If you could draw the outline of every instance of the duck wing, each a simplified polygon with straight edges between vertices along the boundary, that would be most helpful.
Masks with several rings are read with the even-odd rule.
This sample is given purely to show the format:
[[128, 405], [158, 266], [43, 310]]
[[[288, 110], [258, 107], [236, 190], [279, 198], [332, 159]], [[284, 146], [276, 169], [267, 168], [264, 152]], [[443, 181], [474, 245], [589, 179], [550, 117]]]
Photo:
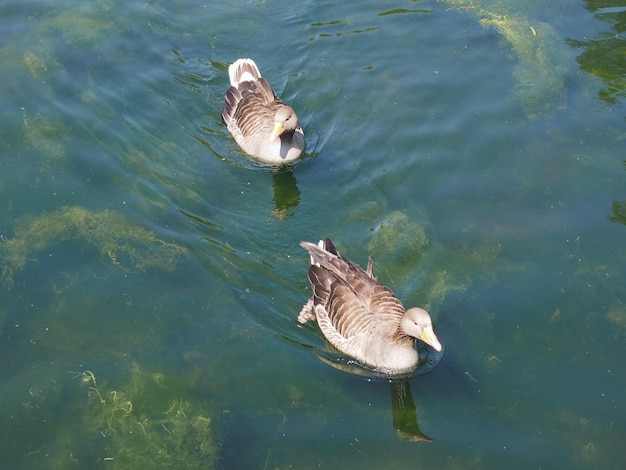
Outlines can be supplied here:
[[311, 255], [312, 266], [309, 270], [309, 277], [313, 290], [313, 305], [307, 304], [310, 310], [314, 310], [321, 328], [327, 327], [328, 331], [323, 331], [327, 337], [329, 332], [338, 341], [360, 336], [365, 332], [386, 336], [395, 334], [405, 311], [402, 304], [389, 288], [377, 282], [373, 274], [371, 259], [366, 272], [357, 264], [340, 256], [330, 239], [320, 241], [320, 246], [305, 242], [300, 243]]
[[229, 67], [230, 86], [225, 93], [224, 107], [221, 114], [222, 120], [240, 147], [250, 155], [272, 164], [278, 164], [294, 160], [300, 156], [304, 148], [304, 136], [297, 119], [295, 112], [280, 99], [261, 75], [255, 63], [250, 59], [239, 59]]
[[276, 97], [266, 81], [262, 77], [256, 81], [243, 81], [237, 87], [232, 86], [226, 91], [224, 107], [222, 111], [222, 120], [229, 130], [234, 129], [245, 138], [257, 135], [267, 140], [272, 132], [274, 124], [274, 117], [278, 108], [285, 105], [280, 99]]

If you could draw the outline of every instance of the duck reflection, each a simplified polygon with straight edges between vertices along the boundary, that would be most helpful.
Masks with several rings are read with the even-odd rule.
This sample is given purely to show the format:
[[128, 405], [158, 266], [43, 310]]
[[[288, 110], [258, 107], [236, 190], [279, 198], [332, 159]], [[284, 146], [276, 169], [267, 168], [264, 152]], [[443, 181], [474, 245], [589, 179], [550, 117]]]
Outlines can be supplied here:
[[[411, 374], [404, 376], [391, 377], [377, 372], [337, 352], [325, 349], [313, 350], [313, 355], [326, 364], [340, 371], [365, 378], [369, 381], [389, 380], [390, 387], [392, 424], [397, 436], [404, 440], [415, 442], [430, 442], [434, 440], [421, 430], [418, 421], [418, 412], [413, 397], [409, 381]], [[425, 350], [419, 353], [424, 357], [415, 373], [421, 375], [433, 369], [440, 361], [443, 354], [433, 350], [431, 354], [424, 354]]]
[[411, 391], [409, 381], [406, 379], [396, 381], [391, 381], [391, 394], [392, 416], [393, 426], [398, 437], [405, 440], [412, 441], [419, 441], [432, 442], [432, 439], [422, 432], [419, 426], [417, 416], [417, 412]]
[[273, 197], [274, 206], [273, 215], [280, 220], [285, 220], [293, 215], [293, 211], [298, 205], [300, 201], [300, 191], [297, 185], [297, 181], [293, 172], [293, 169], [289, 166], [285, 165], [278, 168], [272, 172], [274, 196]]

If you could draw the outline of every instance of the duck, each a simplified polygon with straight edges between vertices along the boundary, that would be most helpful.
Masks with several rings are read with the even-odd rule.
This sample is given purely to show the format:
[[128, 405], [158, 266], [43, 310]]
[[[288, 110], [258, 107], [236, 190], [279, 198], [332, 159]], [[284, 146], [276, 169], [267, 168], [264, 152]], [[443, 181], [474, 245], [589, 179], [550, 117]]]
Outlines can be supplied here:
[[292, 162], [301, 156], [305, 145], [304, 134], [294, 110], [280, 99], [262, 76], [255, 62], [248, 58], [240, 58], [229, 66], [230, 85], [225, 94], [225, 103], [221, 114], [223, 122], [241, 149], [247, 154], [269, 165], [277, 165]]
[[316, 321], [322, 333], [331, 345], [344, 354], [381, 373], [391, 375], [411, 373], [417, 368], [419, 356], [415, 346], [416, 339], [422, 341], [437, 351], [442, 351], [442, 346], [434, 331], [431, 317], [426, 310], [416, 307], [405, 310], [403, 304], [390, 289], [379, 282], [374, 274], [372, 259], [368, 261], [366, 270], [357, 264], [341, 256], [330, 239], [325, 237], [317, 245], [303, 240], [299, 245], [310, 253], [311, 265], [307, 273], [314, 293], [302, 309], [298, 317], [298, 323], [304, 324], [310, 321]]

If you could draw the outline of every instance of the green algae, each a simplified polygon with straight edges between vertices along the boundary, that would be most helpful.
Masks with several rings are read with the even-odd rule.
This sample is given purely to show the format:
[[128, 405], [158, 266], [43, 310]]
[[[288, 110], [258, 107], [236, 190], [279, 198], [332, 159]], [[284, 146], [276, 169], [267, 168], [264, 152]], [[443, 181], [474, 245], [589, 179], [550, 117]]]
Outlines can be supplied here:
[[22, 136], [25, 145], [33, 149], [41, 158], [39, 165], [40, 169], [45, 173], [50, 173], [55, 169], [63, 164], [67, 161], [66, 150], [68, 139], [69, 128], [59, 120], [54, 120], [38, 115], [31, 117], [23, 110], [23, 127]]
[[624, 201], [614, 201], [612, 204], [612, 214], [607, 216], [611, 222], [618, 222], [626, 225], [626, 200]]
[[31, 74], [32, 76], [41, 81], [45, 81], [48, 77], [48, 66], [42, 58], [31, 51], [25, 51], [22, 58], [24, 64]]
[[368, 244], [368, 252], [380, 259], [382, 268], [388, 270], [393, 268], [394, 278], [397, 282], [403, 282], [403, 279], [411, 277], [414, 273], [415, 266], [423, 259], [430, 245], [430, 239], [426, 222], [412, 219], [405, 213], [401, 211], [393, 211], [382, 220], [374, 230], [374, 235]]
[[565, 106], [565, 77], [569, 69], [562, 40], [549, 24], [539, 21], [533, 21], [521, 15], [496, 14], [486, 11], [480, 21], [481, 25], [494, 27], [506, 40], [511, 46], [518, 60], [518, 64], [514, 75], [515, 81], [514, 93], [519, 99], [525, 111], [529, 117], [533, 118]]
[[[466, 266], [459, 266], [458, 259], [466, 259], [467, 250], [447, 249], [434, 242], [431, 226], [427, 219], [408, 215], [405, 211], [391, 211], [380, 218], [380, 212], [386, 210], [386, 205], [370, 204], [362, 207], [357, 216], [378, 219], [377, 223], [370, 229], [373, 235], [367, 246], [367, 250], [374, 262], [374, 272], [380, 280], [386, 283], [402, 297], [407, 297], [402, 293], [403, 289], [408, 296], [407, 303], [417, 302], [429, 309], [439, 304], [443, 304], [448, 295], [465, 293], [471, 283], [465, 271]], [[470, 256], [469, 262], [478, 266], [486, 258], [493, 263], [493, 252], [491, 246], [484, 246], [484, 252]], [[417, 289], [423, 294], [418, 300], [415, 296]], [[437, 266], [431, 263], [432, 259], [437, 259]], [[480, 259], [473, 260], [474, 256]]]
[[[43, 450], [35, 450], [28, 456], [34, 467], [45, 463], [46, 468], [92, 467], [96, 463], [112, 468], [184, 468], [207, 469], [215, 468], [219, 456], [220, 442], [216, 434], [212, 411], [206, 401], [187, 395], [180, 385], [180, 380], [158, 372], [151, 373], [142, 369], [137, 363], [132, 362], [127, 373], [128, 381], [115, 387], [89, 370], [75, 373], [71, 384], [67, 385], [66, 400], [71, 399], [71, 404], [66, 403], [62, 415], [56, 418], [72, 426], [58, 426], [53, 440], [47, 442]], [[71, 436], [81, 435], [79, 440]]]
[[106, 35], [115, 30], [115, 20], [108, 17], [111, 10], [110, 6], [103, 5], [99, 3], [93, 4], [86, 4], [79, 8], [68, 11], [61, 11], [51, 16], [45, 21], [41, 23], [44, 35], [56, 36], [59, 32], [68, 43], [83, 45], [90, 44], [96, 44], [103, 39]]
[[575, 57], [582, 70], [604, 81], [605, 87], [598, 91], [598, 97], [609, 105], [613, 105], [626, 98], [626, 40], [623, 35], [626, 30], [626, 13], [619, 2], [595, 2], [587, 1], [584, 6], [593, 14], [595, 18], [610, 25], [607, 31], [598, 32], [594, 37], [585, 38], [581, 40], [568, 39], [568, 44], [582, 51]]
[[175, 268], [177, 259], [187, 251], [183, 247], [158, 239], [154, 233], [138, 225], [116, 211], [106, 210], [95, 212], [82, 207], [62, 207], [54, 212], [44, 214], [34, 218], [26, 216], [18, 221], [15, 227], [13, 239], [4, 237], [0, 243], [0, 265], [2, 269], [1, 280], [10, 285], [13, 281], [13, 273], [23, 269], [28, 261], [34, 261], [37, 253], [52, 245], [68, 241], [78, 241], [96, 249], [102, 257], [109, 259], [112, 263], [123, 269], [145, 271], [151, 269], [171, 271]]
[[446, 0], [451, 9], [459, 9], [474, 14], [482, 26], [493, 28], [507, 41], [516, 57], [517, 65], [514, 75], [515, 81], [513, 95], [520, 103], [529, 118], [534, 119], [564, 107], [566, 103], [566, 92], [565, 81], [570, 69], [567, 61], [568, 53], [565, 42], [550, 24], [531, 18], [521, 11], [522, 5], [503, 6], [499, 3], [484, 7], [478, 2], [468, 2], [460, 0]]

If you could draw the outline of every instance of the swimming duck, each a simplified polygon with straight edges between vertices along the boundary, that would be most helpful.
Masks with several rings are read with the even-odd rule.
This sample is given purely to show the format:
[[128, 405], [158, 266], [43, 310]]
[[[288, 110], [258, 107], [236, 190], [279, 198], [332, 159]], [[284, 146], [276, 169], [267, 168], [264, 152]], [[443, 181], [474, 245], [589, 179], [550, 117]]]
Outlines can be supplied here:
[[414, 345], [416, 337], [438, 351], [443, 348], [434, 332], [430, 315], [426, 310], [419, 308], [404, 309], [403, 305], [390, 289], [378, 282], [373, 272], [373, 265], [370, 259], [366, 270], [340, 255], [330, 239], [325, 238], [317, 245], [304, 241], [299, 244], [310, 253], [311, 265], [308, 275], [313, 291], [313, 296], [303, 307], [298, 317], [300, 323], [316, 320], [326, 339], [341, 352], [356, 359], [363, 364], [389, 375], [406, 373], [416, 368], [419, 357]]
[[301, 156], [304, 146], [304, 134], [299, 125], [295, 111], [278, 98], [268, 83], [261, 75], [257, 66], [253, 60], [245, 58], [238, 60], [229, 66], [230, 85], [225, 95], [225, 103], [222, 113], [222, 120], [237, 143], [246, 153], [268, 164], [276, 165], [293, 161]]

